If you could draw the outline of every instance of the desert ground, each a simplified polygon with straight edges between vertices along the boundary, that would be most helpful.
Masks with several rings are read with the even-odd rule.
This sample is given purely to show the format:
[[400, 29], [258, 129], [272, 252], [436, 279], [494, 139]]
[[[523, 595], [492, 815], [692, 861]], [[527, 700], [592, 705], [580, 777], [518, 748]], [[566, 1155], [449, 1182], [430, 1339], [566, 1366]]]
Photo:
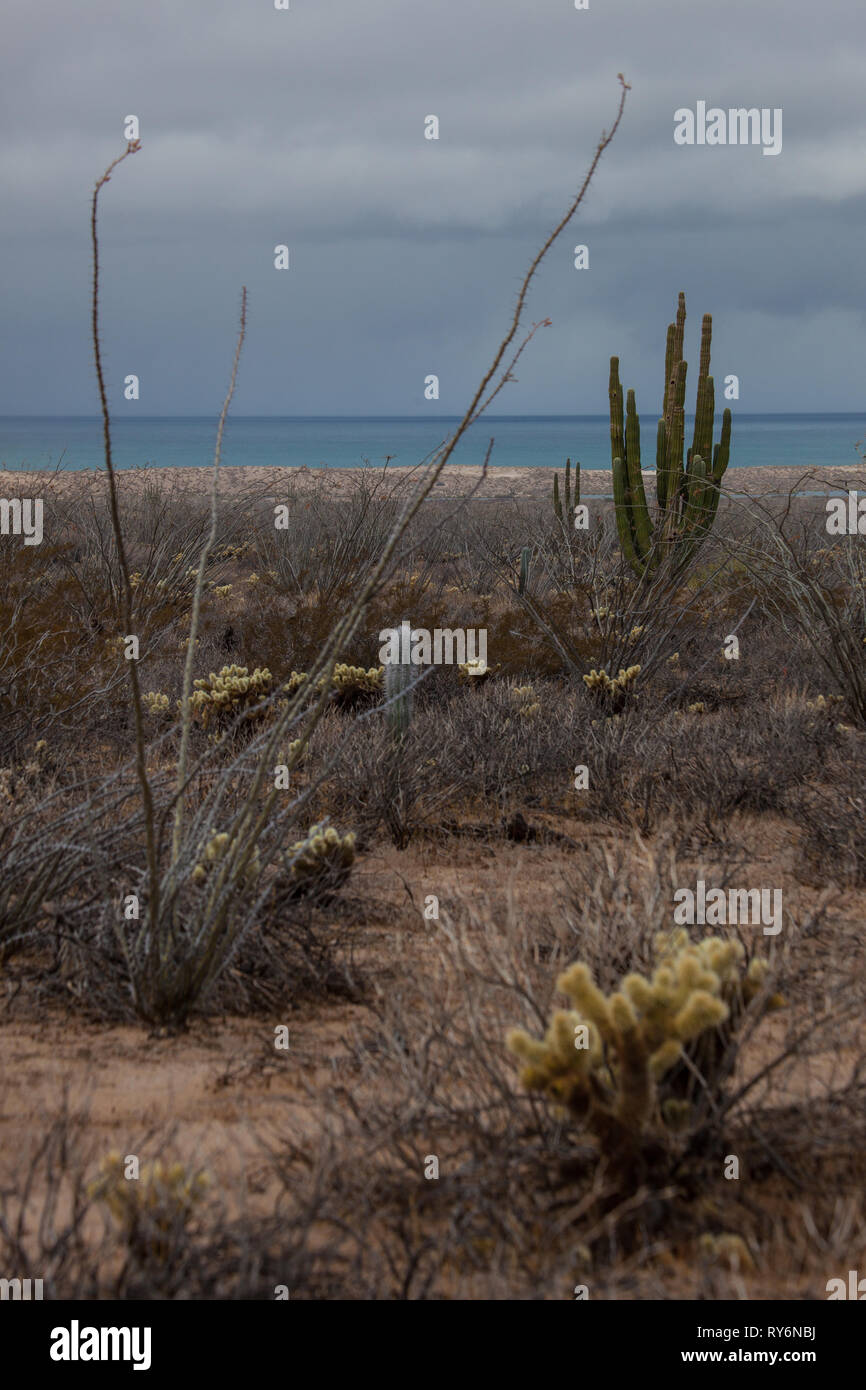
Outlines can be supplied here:
[[[350, 637], [332, 656], [352, 670], [302, 686], [380, 555], [417, 471], [221, 469], [217, 534], [206, 568], [192, 672], [198, 686], [178, 851], [174, 853], [180, 701], [198, 561], [209, 526], [210, 470], [143, 470], [118, 476], [131, 579], [128, 615], [103, 474], [4, 474], [4, 494], [43, 497], [44, 543], [0, 537], [0, 1044], [0, 1273], [44, 1279], [52, 1297], [374, 1299], [564, 1299], [825, 1298], [827, 1280], [866, 1266], [864, 1035], [866, 879], [866, 569], [860, 536], [829, 538], [823, 522], [825, 489], [864, 488], [864, 470], [729, 469], [715, 527], [684, 571], [642, 586], [619, 556], [608, 472], [582, 474], [587, 530], [564, 526], [551, 505], [552, 469], [449, 469], [419, 511]], [[589, 1079], [538, 1053], [536, 1087], [505, 1039], [514, 1028], [541, 1040], [555, 1011], [574, 1009], [556, 983], [582, 962], [608, 1002], [629, 974], [652, 978], [674, 924], [675, 893], [698, 883], [781, 891], [781, 930], [744, 922], [689, 927], [691, 971], [707, 936], [731, 945], [724, 1021], [695, 1038], [642, 1098], [625, 1094], [629, 1005], [598, 1005], [604, 1055]], [[480, 676], [437, 667], [392, 703], [379, 663], [380, 633], [408, 619], [415, 628], [486, 630], [489, 670]], [[138, 640], [143, 769], [124, 643], [129, 617]], [[612, 693], [582, 677], [638, 670]], [[314, 826], [335, 828], [335, 850], [309, 848]], [[246, 859], [247, 805], [265, 827]], [[217, 675], [231, 667], [238, 683], [217, 700]], [[288, 529], [274, 530], [274, 508], [288, 507]], [[273, 799], [272, 763], [289, 769]], [[141, 775], [151, 788], [151, 847]], [[150, 921], [156, 880], [163, 917]]]

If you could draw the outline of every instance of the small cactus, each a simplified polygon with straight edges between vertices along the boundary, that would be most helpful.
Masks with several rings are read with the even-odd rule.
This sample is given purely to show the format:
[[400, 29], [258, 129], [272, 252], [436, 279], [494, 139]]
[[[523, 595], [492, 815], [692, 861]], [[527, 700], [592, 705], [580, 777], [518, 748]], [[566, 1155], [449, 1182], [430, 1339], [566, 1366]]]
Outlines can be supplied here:
[[614, 711], [621, 710], [629, 695], [634, 696], [633, 687], [642, 667], [636, 664], [626, 668], [620, 668], [617, 676], [612, 678], [603, 670], [593, 669], [582, 677], [584, 683], [587, 689], [600, 703]]
[[293, 893], [307, 893], [335, 888], [341, 885], [349, 875], [355, 856], [355, 836], [351, 832], [341, 837], [334, 827], [324, 828], [317, 824], [312, 826], [306, 838], [296, 842], [288, 850], [290, 887]]
[[[387, 724], [396, 740], [402, 740], [408, 732], [412, 718], [413, 694], [411, 688], [415, 675], [415, 668], [410, 661], [388, 662], [384, 668], [384, 680]], [[404, 630], [411, 627], [405, 618], [401, 626]], [[409, 646], [409, 642], [401, 643], [401, 651]]]
[[[335, 702], [340, 708], [351, 709], [359, 705], [372, 703], [382, 692], [384, 676], [384, 667], [362, 668], [339, 662], [334, 669], [330, 684], [333, 692]], [[320, 687], [324, 684], [324, 676], [319, 683]]]
[[574, 496], [572, 501], [571, 476], [571, 461], [569, 457], [566, 461], [565, 470], [564, 497], [564, 507], [560, 496], [559, 481], [558, 473], [554, 474], [553, 487], [553, 502], [554, 512], [559, 522], [564, 524], [570, 532], [573, 524], [575, 510], [580, 500], [580, 463], [576, 461], [575, 468]]
[[518, 587], [518, 592], [521, 596], [525, 594], [528, 584], [529, 578], [530, 560], [531, 552], [529, 547], [523, 547], [521, 551], [520, 567]]
[[[557, 988], [573, 1002], [573, 1010], [555, 1012], [543, 1041], [519, 1029], [508, 1034], [507, 1046], [524, 1064], [520, 1079], [527, 1089], [540, 1092], [584, 1123], [597, 1140], [608, 1162], [632, 1163], [644, 1145], [653, 1143], [667, 1132], [688, 1128], [696, 1069], [708, 1087], [719, 1086], [731, 1034], [740, 1024], [746, 1007], [763, 986], [770, 964], [756, 955], [744, 969], [745, 951], [740, 942], [713, 937], [694, 945], [681, 928], [656, 938], [657, 965], [650, 979], [636, 973], [625, 976], [618, 991], [605, 998], [585, 964], [575, 963], [557, 980]], [[777, 994], [766, 1001], [767, 1010], [784, 1005]]]
[[203, 1170], [189, 1173], [181, 1162], [168, 1165], [159, 1160], [142, 1168], [137, 1178], [126, 1178], [124, 1159], [119, 1152], [111, 1152], [100, 1164], [100, 1177], [90, 1184], [88, 1191], [90, 1196], [104, 1202], [123, 1230], [130, 1249], [140, 1260], [166, 1262], [185, 1231], [195, 1209], [210, 1185], [210, 1176]]
[[[212, 871], [229, 856], [234, 843], [227, 832], [213, 834], [202, 849], [200, 861], [193, 869], [191, 876], [192, 882], [198, 886], [207, 883]], [[243, 887], [257, 879], [261, 869], [258, 846], [254, 847], [243, 870], [235, 876], [235, 882], [238, 887]]]
[[211, 672], [207, 679], [196, 680], [190, 702], [194, 719], [205, 729], [213, 722], [223, 724], [231, 722], [238, 714], [244, 713], [247, 718], [259, 717], [266, 711], [257, 708], [270, 692], [273, 677], [267, 668], [256, 668], [251, 674], [245, 666], [231, 665], [222, 667], [219, 673]]

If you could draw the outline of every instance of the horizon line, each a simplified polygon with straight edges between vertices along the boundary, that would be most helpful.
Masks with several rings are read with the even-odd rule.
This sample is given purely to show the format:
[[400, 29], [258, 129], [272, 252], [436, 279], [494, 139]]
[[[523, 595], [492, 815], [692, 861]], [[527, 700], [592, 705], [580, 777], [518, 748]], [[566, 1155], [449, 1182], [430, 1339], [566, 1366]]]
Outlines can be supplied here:
[[[462, 414], [305, 414], [243, 413], [233, 412], [228, 415], [226, 424], [233, 420], [253, 419], [326, 421], [337, 420], [427, 420], [431, 421], [462, 420]], [[488, 414], [473, 423], [478, 424], [483, 420], [608, 419], [608, 412], [539, 412]], [[866, 407], [854, 410], [810, 410], [736, 411], [735, 418], [751, 418], [771, 416], [787, 417], [796, 416], [827, 415], [866, 417]], [[128, 423], [133, 420], [216, 420], [219, 413], [165, 413], [151, 414], [137, 413], [124, 418], [113, 411], [112, 423]], [[0, 419], [57, 419], [102, 420], [101, 414], [84, 414], [72, 412], [19, 412], [15, 413], [0, 413]], [[686, 416], [693, 416], [695, 412], [685, 411]]]

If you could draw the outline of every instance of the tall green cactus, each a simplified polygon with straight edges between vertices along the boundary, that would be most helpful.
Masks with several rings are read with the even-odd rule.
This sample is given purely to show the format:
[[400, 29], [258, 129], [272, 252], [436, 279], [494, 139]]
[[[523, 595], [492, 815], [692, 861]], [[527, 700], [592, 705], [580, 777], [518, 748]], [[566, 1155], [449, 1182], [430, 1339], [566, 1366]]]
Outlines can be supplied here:
[[619, 378], [619, 358], [610, 358], [609, 400], [613, 487], [618, 533], [623, 554], [639, 577], [655, 571], [663, 559], [670, 556], [678, 569], [684, 566], [711, 528], [718, 508], [721, 480], [730, 459], [731, 411], [725, 408], [719, 444], [713, 445], [715, 399], [713, 377], [709, 374], [712, 327], [711, 315], [703, 317], [693, 444], [682, 461], [685, 436], [684, 410], [687, 364], [683, 357], [684, 328], [686, 314], [685, 295], [680, 291], [676, 320], [667, 329], [663, 409], [656, 436], [656, 516], [651, 518], [646, 499], [640, 464], [640, 429], [633, 390], [628, 390], [623, 420], [623, 393]]
[[[408, 732], [412, 716], [412, 703], [413, 697], [411, 687], [416, 673], [411, 661], [386, 662], [384, 666], [384, 680], [387, 722], [395, 741], [402, 741]], [[411, 633], [411, 625], [405, 618], [401, 626], [401, 651], [404, 644], [409, 649]], [[402, 635], [408, 628], [408, 635], [404, 643]]]
[[574, 485], [574, 497], [572, 503], [571, 476], [571, 462], [570, 458], [566, 460], [564, 493], [565, 499], [564, 511], [560, 496], [559, 481], [558, 473], [554, 474], [553, 485], [553, 503], [555, 515], [560, 522], [564, 522], [570, 531], [575, 510], [580, 500], [580, 464], [578, 460], [575, 464]]

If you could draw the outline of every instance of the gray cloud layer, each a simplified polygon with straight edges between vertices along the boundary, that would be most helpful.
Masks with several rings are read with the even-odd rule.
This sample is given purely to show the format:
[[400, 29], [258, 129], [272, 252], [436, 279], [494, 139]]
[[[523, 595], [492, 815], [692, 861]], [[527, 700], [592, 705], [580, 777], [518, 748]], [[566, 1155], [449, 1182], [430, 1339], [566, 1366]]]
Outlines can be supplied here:
[[[235, 406], [238, 413], [424, 413], [423, 378], [434, 371], [442, 382], [438, 410], [457, 414], [501, 335], [525, 265], [579, 183], [618, 98], [617, 71], [633, 83], [625, 119], [579, 217], [538, 278], [528, 318], [550, 317], [496, 408], [510, 412], [604, 412], [612, 351], [643, 412], [652, 414], [662, 385], [664, 331], [680, 288], [686, 289], [694, 358], [701, 312], [713, 311], [716, 380], [734, 371], [741, 379], [740, 410], [861, 409], [866, 348], [862, 266], [866, 222], [866, 15], [861, 0], [730, 0], [723, 8], [690, 0], [292, 0], [290, 12], [274, 11], [272, 0], [114, 0], [5, 5], [3, 82], [0, 82], [0, 255], [4, 325], [0, 413], [96, 413], [89, 338], [89, 202], [94, 177], [123, 148], [122, 121], [131, 112], [141, 119], [142, 151], [117, 172], [103, 195], [104, 334], [114, 400], [120, 408], [144, 413], [213, 413], [225, 390], [241, 284], [250, 289], [249, 337]], [[783, 107], [783, 151], [776, 159], [753, 147], [680, 148], [673, 141], [673, 111], [707, 105]], [[141, 375], [142, 400], [122, 405], [121, 378]], [[292, 270], [273, 270], [273, 245], [291, 246]], [[572, 269], [572, 247], [590, 245], [590, 270]], [[423, 117], [436, 113], [441, 139], [423, 139]]]

